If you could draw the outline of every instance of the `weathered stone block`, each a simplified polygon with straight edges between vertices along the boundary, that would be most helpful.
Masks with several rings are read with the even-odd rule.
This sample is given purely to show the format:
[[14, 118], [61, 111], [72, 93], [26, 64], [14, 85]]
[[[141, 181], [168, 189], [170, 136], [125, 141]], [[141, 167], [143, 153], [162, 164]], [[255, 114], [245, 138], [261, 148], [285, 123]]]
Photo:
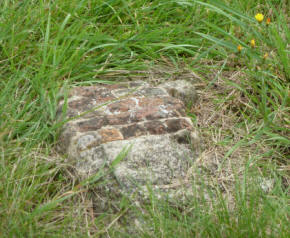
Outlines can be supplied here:
[[[152, 87], [146, 83], [140, 82], [131, 82], [114, 85], [105, 85], [73, 88], [69, 94], [67, 111], [65, 116], [70, 119], [63, 128], [59, 143], [62, 153], [66, 153], [80, 176], [87, 177], [94, 174], [104, 165], [108, 167], [123, 149], [130, 146], [130, 150], [124, 159], [114, 168], [112, 179], [119, 184], [119, 191], [128, 194], [136, 192], [142, 195], [146, 194], [146, 185], [151, 185], [158, 191], [177, 180], [182, 180], [194, 159], [194, 151], [198, 146], [198, 139], [190, 118], [186, 117], [184, 104], [180, 99], [172, 97], [163, 87]], [[58, 116], [61, 118], [64, 101], [59, 103]], [[186, 96], [187, 100], [191, 96]]]

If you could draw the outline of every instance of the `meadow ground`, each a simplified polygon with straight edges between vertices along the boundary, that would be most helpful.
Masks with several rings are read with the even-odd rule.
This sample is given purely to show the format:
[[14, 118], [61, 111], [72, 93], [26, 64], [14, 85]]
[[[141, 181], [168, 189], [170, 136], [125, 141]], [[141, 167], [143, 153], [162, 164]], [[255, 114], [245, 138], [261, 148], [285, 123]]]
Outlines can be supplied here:
[[[0, 237], [289, 237], [289, 145], [289, 46], [290, 38], [287, 0], [200, 0], [162, 0], [156, 1], [134, 0], [53, 0], [25, 1], [1, 0], [0, 6]], [[56, 105], [63, 92], [73, 85], [86, 85], [117, 82], [125, 78], [155, 81], [183, 78], [194, 81], [200, 97], [196, 104], [187, 106], [188, 113], [197, 127], [202, 138], [202, 150], [196, 162], [192, 179], [193, 188], [199, 188], [191, 200], [174, 204], [155, 198], [153, 193], [149, 203], [137, 204], [123, 197], [118, 205], [97, 214], [92, 205], [92, 195], [88, 191], [98, 186], [100, 180], [80, 181], [69, 174], [71, 169], [63, 157], [55, 153], [54, 146], [57, 141], [60, 125], [55, 122]], [[145, 222], [132, 235], [125, 229], [131, 218], [125, 217], [129, 213]]]

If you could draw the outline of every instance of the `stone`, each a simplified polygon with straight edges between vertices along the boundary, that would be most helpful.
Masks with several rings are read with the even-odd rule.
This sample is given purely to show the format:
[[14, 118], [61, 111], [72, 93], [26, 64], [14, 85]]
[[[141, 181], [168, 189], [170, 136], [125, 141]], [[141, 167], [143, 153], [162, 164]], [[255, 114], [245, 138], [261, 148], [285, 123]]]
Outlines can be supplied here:
[[174, 80], [176, 81], [172, 81], [166, 82], [158, 86], [167, 90], [168, 93], [173, 97], [179, 98], [181, 100], [186, 104], [196, 102], [197, 98], [197, 93], [193, 84], [192, 85], [189, 81], [183, 80]]
[[[168, 91], [169, 86], [163, 87], [153, 87], [146, 83], [137, 81], [121, 83], [113, 85], [103, 85], [84, 87], [76, 87], [71, 90], [67, 100], [67, 109], [64, 114], [65, 100], [60, 101], [57, 113], [58, 120], [68, 119], [62, 129], [58, 143], [60, 152], [67, 155], [70, 162], [74, 167], [78, 176], [85, 178], [95, 174], [101, 169], [109, 169], [116, 158], [127, 149], [122, 159], [116, 164], [111, 172], [110, 183], [105, 186], [112, 186], [112, 191], [128, 195], [137, 194], [143, 197], [148, 196], [148, 185], [157, 192], [168, 194], [170, 185], [184, 179], [195, 158], [199, 145], [199, 137], [195, 131], [191, 119], [186, 116], [184, 103], [181, 99], [189, 100], [190, 96], [186, 93], [183, 94], [179, 91], [172, 96]], [[174, 88], [181, 90], [182, 87], [192, 91], [183, 82], [183, 86]]]

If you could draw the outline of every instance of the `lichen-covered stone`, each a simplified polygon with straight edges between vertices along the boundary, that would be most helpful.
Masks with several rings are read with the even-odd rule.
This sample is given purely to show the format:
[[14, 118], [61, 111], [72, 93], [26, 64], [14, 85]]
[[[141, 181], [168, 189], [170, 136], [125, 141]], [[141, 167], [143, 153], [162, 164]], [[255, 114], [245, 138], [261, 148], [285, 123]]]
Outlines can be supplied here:
[[[87, 177], [97, 172], [100, 168], [109, 167], [116, 157], [126, 148], [130, 148], [127, 154], [114, 168], [112, 177], [118, 185], [121, 192], [128, 194], [136, 193], [144, 195], [148, 185], [152, 185], [154, 189], [159, 190], [177, 180], [182, 180], [193, 161], [195, 151], [198, 146], [198, 137], [195, 132], [190, 118], [186, 117], [184, 104], [180, 99], [172, 97], [163, 87], [154, 87], [142, 82], [131, 82], [114, 85], [105, 85], [73, 88], [69, 94], [65, 117], [69, 119], [63, 128], [60, 138], [59, 147], [62, 153], [66, 153], [80, 176]], [[57, 117], [62, 118], [63, 111], [64, 101], [60, 101]]]
[[167, 90], [170, 95], [174, 97], [178, 98], [184, 102], [186, 104], [190, 103], [194, 103], [197, 99], [197, 93], [193, 84], [192, 85], [189, 81], [183, 80], [175, 80], [177, 81], [172, 81], [166, 82], [160, 85], [160, 87], [162, 87]]

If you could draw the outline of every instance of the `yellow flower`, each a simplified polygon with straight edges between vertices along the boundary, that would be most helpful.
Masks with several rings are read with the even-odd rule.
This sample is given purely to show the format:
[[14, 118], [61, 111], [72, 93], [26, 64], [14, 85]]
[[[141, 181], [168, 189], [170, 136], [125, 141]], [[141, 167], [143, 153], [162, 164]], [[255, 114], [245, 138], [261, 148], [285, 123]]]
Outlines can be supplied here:
[[265, 53], [263, 57], [265, 59], [267, 59], [269, 55], [268, 53]]
[[238, 52], [241, 52], [243, 47], [240, 45], [238, 45], [237, 48]]
[[254, 48], [256, 44], [254, 39], [253, 38], [250, 42], [251, 47]]
[[255, 19], [260, 23], [263, 21], [264, 17], [264, 15], [260, 13], [259, 13], [255, 15]]

